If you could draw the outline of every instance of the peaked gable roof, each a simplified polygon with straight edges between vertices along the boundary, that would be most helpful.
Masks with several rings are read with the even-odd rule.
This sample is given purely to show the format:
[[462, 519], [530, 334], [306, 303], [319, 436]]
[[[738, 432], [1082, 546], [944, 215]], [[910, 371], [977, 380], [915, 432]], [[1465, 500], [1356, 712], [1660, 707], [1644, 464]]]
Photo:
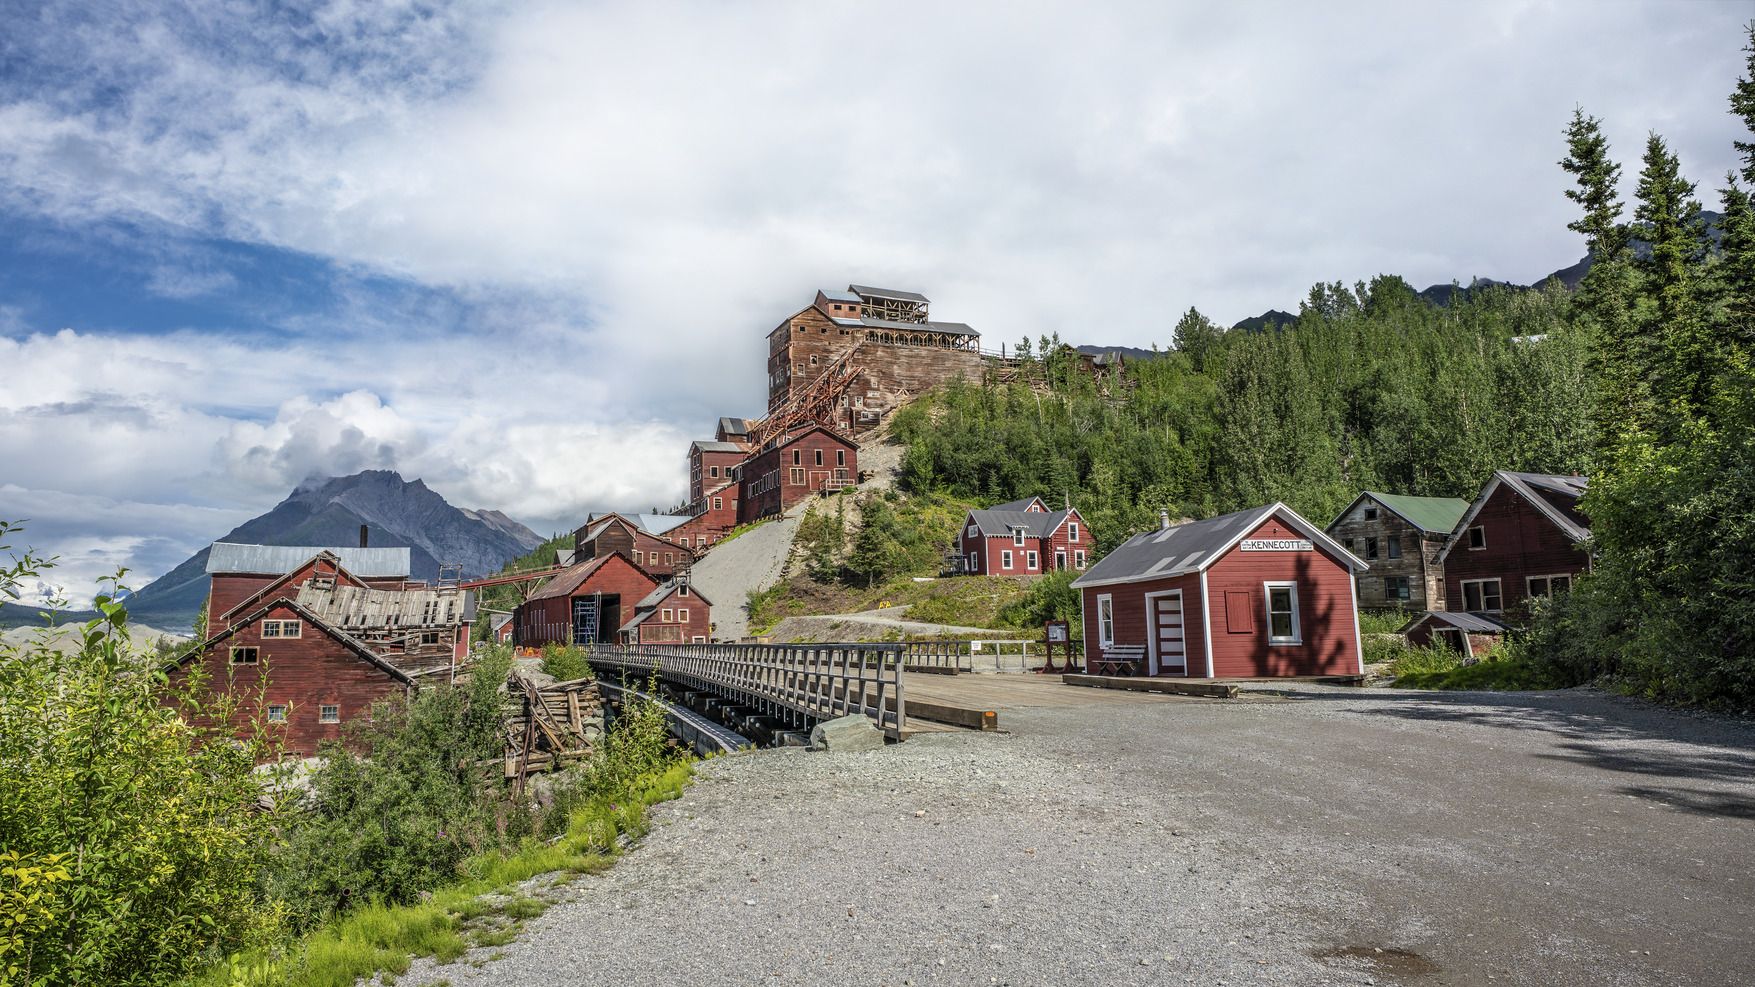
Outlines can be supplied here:
[[1051, 536], [1070, 515], [1070, 511], [1043, 512], [1039, 511], [993, 509], [989, 510], [973, 510], [969, 512], [969, 522], [977, 527], [983, 536], [992, 537], [998, 536], [1011, 537], [1015, 529], [1022, 528], [1028, 537], [1045, 538]]
[[1270, 505], [1137, 534], [1091, 566], [1085, 573], [1073, 581], [1072, 587], [1096, 586], [1181, 575], [1204, 571], [1268, 519], [1276, 517], [1355, 571], [1367, 570], [1367, 564], [1281, 502]]
[[1396, 632], [1406, 634], [1428, 621], [1472, 633], [1487, 633], [1502, 634], [1506, 632], [1507, 625], [1486, 615], [1474, 613], [1443, 611], [1424, 611], [1414, 616]]
[[661, 580], [617, 551], [575, 565], [554, 576], [528, 598], [527, 602], [545, 599], [570, 597], [595, 573], [613, 559], [617, 559], [657, 585]]
[[378, 655], [363, 643], [327, 622], [320, 615], [290, 598], [278, 597], [199, 644], [192, 647], [166, 665], [163, 670], [167, 672], [182, 666], [243, 629], [252, 625], [277, 609], [287, 609], [299, 614], [304, 621], [336, 641], [367, 662], [405, 685], [414, 686], [414, 678]]
[[[1588, 478], [1579, 476], [1528, 473], [1500, 470], [1494, 473], [1454, 527], [1436, 559], [1442, 563], [1458, 543], [1481, 509], [1502, 486], [1507, 487], [1534, 507], [1575, 543], [1583, 544], [1591, 538], [1590, 526], [1569, 515], [1573, 503], [1588, 489]], [[1550, 498], [1550, 494], [1565, 501], [1565, 510]]]
[[357, 548], [338, 548], [262, 545], [216, 542], [210, 546], [205, 569], [207, 573], [250, 574], [284, 574], [294, 571], [318, 553], [328, 553], [337, 557], [356, 576], [362, 578], [408, 578], [411, 573], [411, 549], [407, 547]]
[[1047, 511], [1046, 503], [1038, 495], [993, 506], [988, 510], [995, 511], [1011, 511], [1018, 512], [1029, 511], [1033, 504], [1042, 511]]
[[1463, 514], [1467, 511], [1469, 503], [1461, 498], [1427, 497], [1364, 491], [1349, 504], [1329, 525], [1330, 530], [1340, 522], [1364, 499], [1370, 498], [1425, 533], [1447, 534], [1453, 531]]

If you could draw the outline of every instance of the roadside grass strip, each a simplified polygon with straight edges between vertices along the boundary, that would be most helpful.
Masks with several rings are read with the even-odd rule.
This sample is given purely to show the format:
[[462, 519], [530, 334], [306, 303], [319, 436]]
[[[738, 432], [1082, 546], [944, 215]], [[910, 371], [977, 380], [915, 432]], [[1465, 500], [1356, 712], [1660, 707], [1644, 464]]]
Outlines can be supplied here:
[[556, 874], [560, 881], [608, 869], [628, 844], [649, 832], [648, 807], [680, 796], [692, 774], [692, 763], [686, 762], [634, 779], [619, 793], [600, 796], [571, 812], [567, 833], [551, 842], [530, 841], [512, 854], [484, 853], [465, 861], [463, 881], [434, 891], [419, 902], [400, 906], [374, 902], [337, 918], [287, 946], [248, 951], [188, 982], [190, 987], [351, 987], [359, 980], [381, 974], [386, 984], [407, 971], [413, 958], [430, 955], [442, 963], [455, 962], [471, 948], [504, 945], [514, 938], [522, 921], [542, 914], [551, 902], [520, 892], [520, 885], [544, 874]]

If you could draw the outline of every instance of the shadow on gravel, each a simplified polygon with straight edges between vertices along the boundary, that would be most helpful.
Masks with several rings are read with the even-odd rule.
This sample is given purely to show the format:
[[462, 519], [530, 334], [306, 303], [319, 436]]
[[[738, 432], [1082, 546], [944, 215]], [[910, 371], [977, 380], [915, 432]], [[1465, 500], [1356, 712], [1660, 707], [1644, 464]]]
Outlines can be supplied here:
[[1286, 695], [1301, 702], [1345, 700], [1365, 716], [1386, 716], [1415, 721], [1451, 722], [1548, 734], [1556, 739], [1555, 751], [1534, 756], [1583, 765], [1610, 772], [1713, 783], [1742, 784], [1743, 794], [1644, 783], [1619, 787], [1620, 793], [1661, 802], [1681, 812], [1737, 818], [1755, 819], [1755, 723], [1660, 708], [1593, 692], [1477, 693], [1412, 692], [1405, 696], [1379, 693], [1291, 692]]

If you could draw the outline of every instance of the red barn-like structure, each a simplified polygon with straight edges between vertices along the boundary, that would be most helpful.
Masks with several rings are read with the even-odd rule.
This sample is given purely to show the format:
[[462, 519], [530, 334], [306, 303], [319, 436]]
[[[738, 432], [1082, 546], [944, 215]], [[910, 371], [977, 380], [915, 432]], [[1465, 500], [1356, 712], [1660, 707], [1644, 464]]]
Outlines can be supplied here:
[[1576, 507], [1589, 483], [1585, 477], [1514, 472], [1497, 470], [1461, 518], [1437, 557], [1444, 568], [1446, 610], [1492, 615], [1526, 612], [1528, 599], [1569, 591], [1576, 578], [1589, 570], [1590, 521]]
[[812, 425], [790, 434], [774, 439], [753, 455], [739, 468], [740, 494], [738, 499], [739, 521], [745, 523], [783, 512], [810, 495], [826, 490], [836, 490], [856, 483], [858, 475], [858, 445], [848, 438], [824, 426]]
[[959, 537], [959, 571], [974, 575], [1030, 575], [1053, 571], [1086, 569], [1095, 546], [1078, 510], [1049, 511], [1039, 496], [969, 512]]
[[692, 589], [686, 580], [662, 578], [629, 560], [618, 552], [580, 562], [552, 578], [517, 609], [515, 639], [520, 646], [540, 647], [547, 644], [634, 643], [686, 643], [707, 639], [711, 632], [711, 603]]
[[1086, 667], [1108, 655], [1128, 654], [1143, 647], [1145, 674], [1217, 678], [1363, 674], [1362, 656], [1355, 603], [1354, 577], [1368, 566], [1284, 504], [1276, 504], [1171, 527], [1166, 514], [1161, 528], [1134, 536], [1092, 566], [1071, 584], [1082, 592]]

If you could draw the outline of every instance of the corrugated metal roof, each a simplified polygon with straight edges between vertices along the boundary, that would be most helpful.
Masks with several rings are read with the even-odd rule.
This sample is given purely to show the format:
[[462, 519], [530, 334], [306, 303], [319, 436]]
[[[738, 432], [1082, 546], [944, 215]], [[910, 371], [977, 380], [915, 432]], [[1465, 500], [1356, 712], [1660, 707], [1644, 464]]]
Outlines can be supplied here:
[[1401, 628], [1398, 633], [1408, 633], [1428, 620], [1471, 633], [1488, 633], [1501, 634], [1505, 632], [1507, 626], [1484, 615], [1462, 612], [1436, 611], [1426, 611], [1417, 615]]
[[1453, 530], [1469, 506], [1469, 502], [1460, 498], [1423, 497], [1367, 491], [1360, 496], [1368, 496], [1422, 531], [1446, 535]]
[[849, 286], [849, 291], [854, 293], [862, 299], [871, 297], [914, 302], [925, 304], [929, 303], [929, 299], [922, 294], [916, 292], [873, 287], [854, 284]]
[[1023, 528], [1027, 536], [1038, 538], [1048, 537], [1069, 515], [1066, 511], [1049, 512], [995, 509], [970, 511], [970, 517], [984, 536], [1010, 536], [1016, 528]]
[[576, 564], [553, 577], [529, 597], [527, 602], [544, 599], [566, 597], [571, 596], [585, 580], [609, 559], [617, 556], [613, 553]]
[[698, 440], [693, 442], [691, 447], [704, 452], [731, 452], [736, 453], [744, 451], [744, 447], [732, 442], [712, 440]]
[[750, 430], [750, 423], [745, 419], [733, 417], [720, 417], [718, 427], [720, 432], [724, 434], [748, 434]]
[[901, 331], [921, 331], [952, 335], [979, 336], [979, 333], [966, 324], [961, 323], [930, 321], [914, 323], [870, 318], [860, 318], [859, 324], [869, 328], [891, 329]]
[[343, 548], [257, 545], [217, 542], [211, 545], [206, 567], [206, 573], [241, 573], [282, 575], [291, 572], [318, 554], [326, 551], [338, 556], [344, 569], [361, 578], [408, 578], [411, 573], [411, 550], [407, 547]]
[[862, 301], [859, 295], [851, 291], [846, 291], [838, 289], [820, 289], [820, 293], [828, 300], [836, 302], [851, 302], [856, 304]]
[[654, 535], [662, 535], [692, 520], [691, 516], [683, 515], [649, 514], [639, 514], [627, 516], [647, 532]]
[[1041, 497], [1030, 497], [993, 506], [988, 510], [1003, 512], [1009, 511], [1018, 512], [1026, 511], [1031, 505], [1040, 501]]
[[1228, 548], [1273, 515], [1277, 515], [1291, 527], [1318, 543], [1349, 566], [1362, 570], [1366, 565], [1336, 543], [1319, 529], [1284, 505], [1278, 503], [1137, 534], [1095, 563], [1071, 585], [1077, 587], [1177, 575], [1200, 570], [1210, 565]]

